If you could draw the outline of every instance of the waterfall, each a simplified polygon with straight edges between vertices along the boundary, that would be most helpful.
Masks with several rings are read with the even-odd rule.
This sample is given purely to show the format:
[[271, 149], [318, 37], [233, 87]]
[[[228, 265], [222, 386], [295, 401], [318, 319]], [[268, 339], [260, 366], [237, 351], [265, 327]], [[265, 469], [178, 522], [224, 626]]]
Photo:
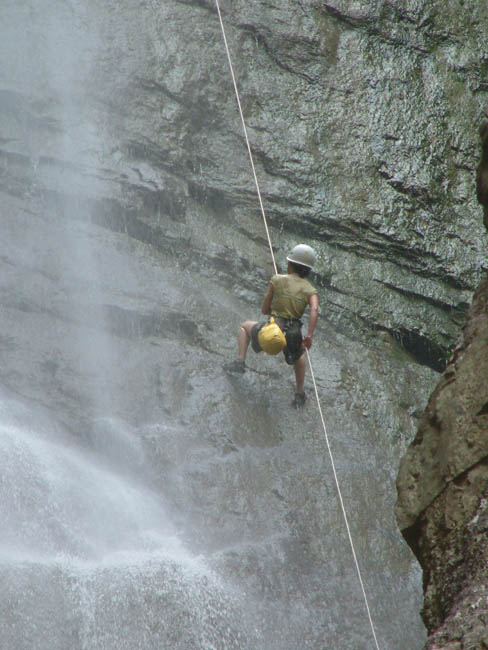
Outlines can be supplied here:
[[[256, 317], [272, 271], [215, 10], [208, 0], [3, 0], [0, 12], [0, 295], [0, 439], [2, 457], [0, 517], [0, 649], [5, 650], [212, 650], [326, 650], [366, 650], [371, 640], [310, 383], [306, 410], [292, 411], [293, 373], [280, 358], [249, 355], [249, 371], [240, 379], [224, 376], [222, 364], [235, 356], [235, 334], [242, 320]], [[406, 12], [394, 3], [356, 2], [349, 10], [287, 0], [276, 2], [221, 2], [278, 265], [282, 266], [292, 245], [304, 240], [316, 249], [321, 313], [312, 351], [319, 391], [380, 646], [386, 650], [421, 648], [425, 635], [420, 616], [421, 575], [393, 520], [398, 459], [413, 437], [423, 405], [437, 377], [434, 357], [445, 355], [454, 338], [486, 251], [467, 199], [473, 147], [461, 137], [472, 126], [477, 100], [466, 94], [459, 112], [460, 74], [433, 47], [431, 29], [420, 2]]]
[[[4, 206], [5, 228], [10, 240], [9, 260], [24, 267], [23, 277], [12, 280], [9, 307], [21, 306], [24, 313], [55, 314], [56, 326], [39, 323], [28, 333], [31, 363], [48, 335], [52, 335], [40, 362], [43, 388], [35, 398], [29, 392], [37, 381], [24, 376], [20, 393], [3, 394], [0, 406], [0, 452], [2, 460], [0, 483], [0, 582], [1, 588], [0, 647], [5, 650], [147, 650], [203, 648], [228, 650], [247, 647], [249, 635], [243, 636], [242, 613], [235, 597], [200, 556], [186, 549], [162, 499], [148, 479], [149, 464], [139, 436], [122, 419], [111, 417], [117, 406], [117, 360], [109, 332], [107, 295], [115, 277], [132, 276], [125, 259], [119, 269], [114, 253], [110, 264], [96, 225], [104, 195], [104, 178], [98, 167], [103, 138], [87, 97], [87, 84], [97, 62], [99, 39], [95, 21], [84, 3], [52, 2], [44, 6], [12, 3], [2, 8], [10, 29], [2, 45], [10, 63], [10, 80], [3, 79], [2, 107], [8, 106], [9, 128], [23, 152], [18, 160], [26, 162], [20, 196], [43, 215], [37, 224], [26, 224], [16, 206]], [[62, 349], [68, 353], [71, 370], [60, 380], [50, 408], [42, 406], [52, 387], [46, 377], [54, 381], [64, 362]], [[48, 281], [43, 287], [35, 278], [38, 272]], [[13, 171], [14, 157], [8, 157], [8, 170]]]
[[2, 533], [0, 543], [0, 581], [2, 588], [1, 647], [14, 650], [123, 649], [199, 648], [226, 649], [247, 647], [236, 601], [202, 559], [191, 554], [185, 549], [159, 497], [141, 482], [103, 461], [87, 447], [74, 442], [70, 434], [29, 408], [11, 400], [4, 400], [0, 409], [0, 449], [2, 460], [2, 474], [0, 482], [0, 510]]

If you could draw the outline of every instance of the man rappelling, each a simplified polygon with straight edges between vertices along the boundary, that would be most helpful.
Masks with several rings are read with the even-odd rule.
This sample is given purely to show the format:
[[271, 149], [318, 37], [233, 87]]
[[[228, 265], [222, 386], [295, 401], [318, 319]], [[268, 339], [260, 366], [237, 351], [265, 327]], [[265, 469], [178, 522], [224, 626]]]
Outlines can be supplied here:
[[[257, 321], [245, 321], [240, 327], [238, 333], [238, 359], [224, 365], [225, 371], [235, 373], [244, 373], [246, 369], [245, 361], [249, 343], [256, 354], [264, 350], [269, 354], [277, 354], [282, 350], [287, 364], [294, 366], [296, 385], [296, 392], [291, 405], [297, 409], [304, 406], [306, 399], [304, 384], [306, 366], [305, 349], [310, 349], [318, 315], [319, 300], [317, 291], [307, 278], [315, 262], [316, 256], [314, 250], [306, 244], [298, 244], [291, 251], [287, 258], [287, 274], [277, 274], [272, 276], [268, 289], [263, 301], [261, 310], [263, 315], [267, 317]], [[303, 339], [301, 318], [308, 305], [310, 309], [307, 335]]]

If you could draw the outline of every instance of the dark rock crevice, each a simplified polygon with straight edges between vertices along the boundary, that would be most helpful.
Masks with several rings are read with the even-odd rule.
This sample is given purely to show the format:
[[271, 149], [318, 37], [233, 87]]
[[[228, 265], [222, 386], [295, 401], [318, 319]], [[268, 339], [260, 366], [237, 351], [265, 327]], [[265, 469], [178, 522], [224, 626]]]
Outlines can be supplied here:
[[303, 79], [310, 84], [315, 84], [319, 82], [321, 78], [316, 75], [313, 76], [297, 67], [297, 64], [303, 63], [309, 66], [317, 59], [321, 60], [323, 56], [320, 48], [320, 44], [311, 40], [306, 38], [296, 39], [283, 39], [279, 42], [270, 44], [269, 41], [272, 34], [265, 35], [264, 28], [259, 28], [251, 24], [240, 23], [236, 25], [237, 28], [250, 35], [253, 39], [264, 51], [273, 63], [280, 69], [286, 72], [297, 76]]
[[487, 401], [477, 413], [476, 415], [479, 416], [488, 415], [488, 403]]
[[[418, 19], [409, 13], [399, 10], [394, 4], [386, 3], [385, 8], [392, 10], [391, 16], [387, 16], [386, 13], [376, 16], [367, 14], [361, 15], [356, 15], [348, 14], [329, 4], [325, 3], [323, 10], [326, 14], [346, 26], [346, 28], [365, 32], [369, 38], [382, 42], [394, 47], [401, 47], [425, 57], [429, 53], [428, 49], [421, 45], [412, 41], [408, 28], [412, 29], [417, 24]], [[395, 35], [388, 33], [387, 28], [391, 27], [393, 32], [398, 31], [398, 27], [403, 22], [407, 22], [407, 30], [405, 34], [401, 36]]]
[[409, 298], [430, 304], [434, 307], [446, 312], [454, 322], [459, 327], [463, 324], [469, 309], [469, 303], [461, 303], [454, 305], [427, 295], [414, 292], [382, 280], [374, 279], [374, 281], [379, 283], [388, 288]]
[[[311, 216], [308, 220], [308, 232], [312, 231], [316, 239], [329, 242], [332, 247], [352, 252], [360, 257], [379, 260], [387, 260], [398, 267], [423, 278], [440, 280], [448, 286], [458, 289], [472, 291], [475, 287], [464, 279], [449, 272], [440, 264], [441, 260], [436, 252], [423, 247], [421, 256], [418, 248], [413, 249], [410, 243], [406, 241], [402, 242], [399, 238], [391, 233], [385, 232], [365, 222], [351, 219], [344, 221], [328, 218], [320, 218]], [[281, 222], [291, 232], [305, 233], [305, 224], [301, 221], [289, 218]], [[438, 267], [428, 265], [429, 261]]]
[[361, 319], [372, 331], [378, 331], [387, 332], [392, 338], [395, 343], [416, 362], [422, 365], [426, 366], [439, 373], [443, 372], [446, 366], [447, 360], [451, 350], [450, 346], [442, 346], [437, 343], [420, 332], [415, 330], [409, 330], [403, 327], [397, 328], [392, 328], [373, 321], [362, 316]]
[[178, 4], [195, 6], [195, 7], [207, 10], [213, 13], [217, 14], [217, 10], [215, 4], [212, 0], [172, 0]]

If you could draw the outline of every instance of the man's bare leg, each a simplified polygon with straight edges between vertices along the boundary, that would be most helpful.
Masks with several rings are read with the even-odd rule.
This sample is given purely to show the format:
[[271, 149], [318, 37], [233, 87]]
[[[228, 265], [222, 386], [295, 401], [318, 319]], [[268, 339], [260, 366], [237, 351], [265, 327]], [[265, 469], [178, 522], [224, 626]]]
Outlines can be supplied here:
[[245, 361], [248, 348], [251, 338], [251, 332], [252, 328], [256, 323], [256, 321], [246, 321], [240, 326], [237, 337], [238, 341], [238, 361]]
[[306, 367], [306, 363], [305, 354], [302, 354], [300, 358], [294, 363], [295, 376], [296, 382], [296, 392], [302, 394], [304, 393], [304, 384]]

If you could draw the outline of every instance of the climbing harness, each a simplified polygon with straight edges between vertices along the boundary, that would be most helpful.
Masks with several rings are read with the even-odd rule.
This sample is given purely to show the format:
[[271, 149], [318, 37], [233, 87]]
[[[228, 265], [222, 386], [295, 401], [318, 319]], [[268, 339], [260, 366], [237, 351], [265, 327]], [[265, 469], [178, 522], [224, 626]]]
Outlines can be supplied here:
[[[331, 463], [334, 478], [350, 545], [355, 566], [361, 588], [367, 614], [372, 633], [377, 650], [380, 650], [373, 622], [366, 592], [361, 573], [349, 524], [336, 469], [325, 422], [321, 406], [316, 381], [308, 349], [306, 349], [306, 354], [312, 380], [319, 413], [323, 428], [326, 443]], [[221, 29], [238, 107], [253, 175], [262, 216], [269, 247], [275, 272], [277, 275], [277, 268], [270, 235], [254, 162], [239, 94], [221, 12], [219, 0], [215, 0]]]

